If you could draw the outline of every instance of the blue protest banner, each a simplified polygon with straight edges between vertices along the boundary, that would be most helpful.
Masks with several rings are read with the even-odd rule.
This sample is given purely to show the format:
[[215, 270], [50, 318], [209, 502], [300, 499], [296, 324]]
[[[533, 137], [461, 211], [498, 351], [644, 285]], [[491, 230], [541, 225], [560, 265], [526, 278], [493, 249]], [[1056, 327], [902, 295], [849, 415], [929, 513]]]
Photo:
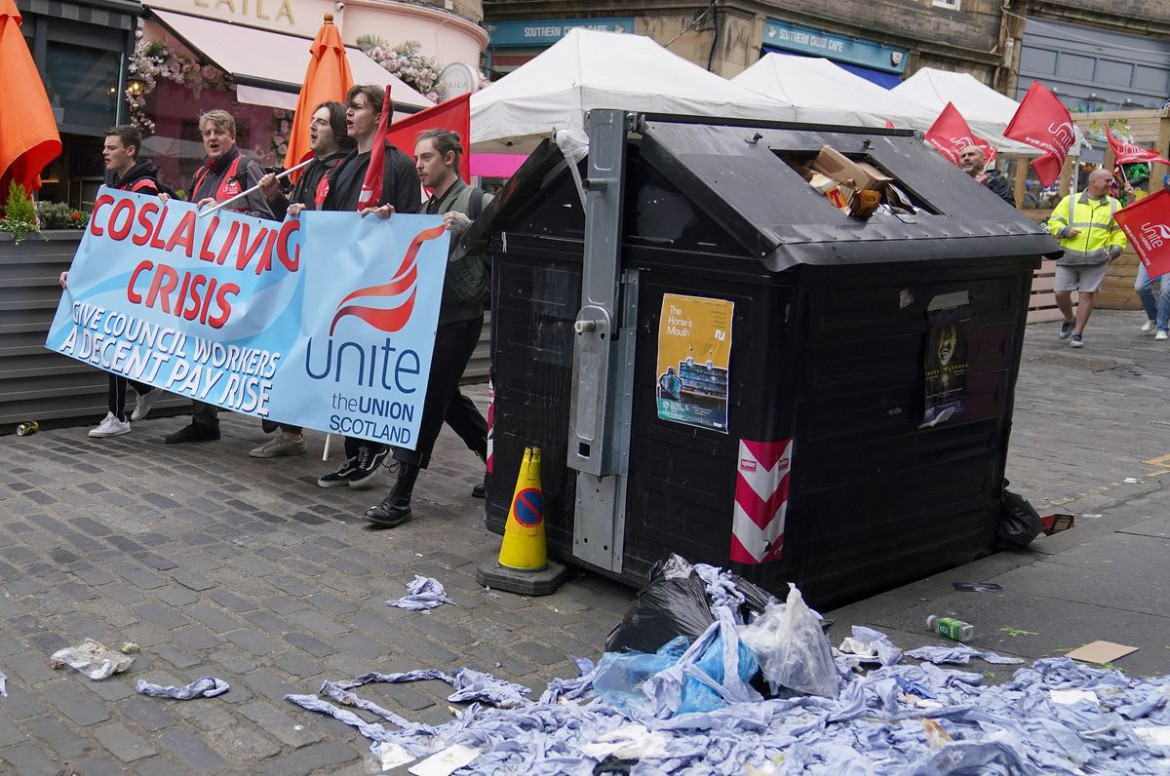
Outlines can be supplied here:
[[279, 223], [221, 210], [203, 219], [189, 203], [102, 188], [70, 270], [67, 285], [46, 341], [46, 348], [123, 376], [228, 409], [282, 422], [414, 448], [427, 386], [449, 242], [440, 217], [397, 214], [387, 221], [352, 213], [312, 212]]

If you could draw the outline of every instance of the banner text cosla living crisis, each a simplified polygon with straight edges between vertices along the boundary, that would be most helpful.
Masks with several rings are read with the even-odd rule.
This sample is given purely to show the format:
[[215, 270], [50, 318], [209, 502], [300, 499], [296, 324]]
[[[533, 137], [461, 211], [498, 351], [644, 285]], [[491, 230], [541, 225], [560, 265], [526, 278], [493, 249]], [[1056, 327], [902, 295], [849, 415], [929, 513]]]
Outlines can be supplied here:
[[[194, 270], [179, 271], [169, 265], [142, 260], [131, 273], [127, 289], [128, 300], [191, 321], [198, 321], [218, 329], [228, 321], [232, 310], [231, 301], [241, 290], [237, 283], [224, 282]], [[129, 239], [135, 246], [147, 246], [168, 252], [181, 251], [189, 259], [195, 257], [197, 213], [192, 209], [187, 210], [168, 234], [163, 234], [168, 206], [152, 201], [141, 203], [130, 197], [117, 199], [109, 194], [103, 194], [96, 201], [89, 225], [90, 233], [119, 241]], [[254, 235], [250, 224], [231, 220], [227, 235], [218, 251], [211, 250], [212, 241], [220, 225], [220, 216], [211, 218], [198, 250], [199, 260], [223, 266], [235, 246], [234, 261], [228, 264], [243, 273], [254, 260], [254, 272], [258, 275], [273, 268], [273, 255], [290, 272], [298, 272], [300, 244], [293, 240], [290, 256], [290, 240], [300, 227], [299, 219], [291, 219], [273, 227], [261, 227]]]

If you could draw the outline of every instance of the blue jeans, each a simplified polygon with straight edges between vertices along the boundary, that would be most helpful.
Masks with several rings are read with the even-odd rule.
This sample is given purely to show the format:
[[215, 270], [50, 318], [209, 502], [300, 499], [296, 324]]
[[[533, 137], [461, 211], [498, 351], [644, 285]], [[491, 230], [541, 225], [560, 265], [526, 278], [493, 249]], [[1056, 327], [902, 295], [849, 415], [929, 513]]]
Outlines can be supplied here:
[[[1170, 273], [1159, 278], [1151, 278], [1143, 264], [1138, 263], [1135, 289], [1148, 319], [1156, 321], [1156, 327], [1158, 331], [1167, 331], [1170, 318]], [[1155, 301], [1153, 286], [1155, 279], [1159, 282], [1160, 287], [1158, 296]]]

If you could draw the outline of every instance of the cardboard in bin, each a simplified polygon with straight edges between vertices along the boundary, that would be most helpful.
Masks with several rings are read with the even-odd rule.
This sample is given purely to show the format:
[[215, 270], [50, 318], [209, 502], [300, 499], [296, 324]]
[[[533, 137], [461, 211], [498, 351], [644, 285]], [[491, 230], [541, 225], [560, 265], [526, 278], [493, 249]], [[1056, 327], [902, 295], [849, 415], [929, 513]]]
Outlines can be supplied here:
[[828, 145], [822, 147], [812, 164], [813, 170], [829, 177], [855, 190], [866, 190], [881, 191], [894, 180], [873, 166], [864, 162], [853, 161]]

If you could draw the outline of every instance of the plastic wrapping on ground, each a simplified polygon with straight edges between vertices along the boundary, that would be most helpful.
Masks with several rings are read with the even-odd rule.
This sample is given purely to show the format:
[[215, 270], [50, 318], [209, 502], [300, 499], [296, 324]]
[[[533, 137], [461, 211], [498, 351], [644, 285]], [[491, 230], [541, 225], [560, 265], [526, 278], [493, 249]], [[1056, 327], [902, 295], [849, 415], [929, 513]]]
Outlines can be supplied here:
[[903, 653], [897, 646], [893, 644], [885, 634], [867, 627], [853, 625], [852, 630], [852, 636], [845, 639], [839, 647], [839, 651], [851, 658], [853, 662], [860, 664], [867, 663], [878, 663], [884, 666], [894, 665], [900, 661]]
[[6, 684], [7, 676], [2, 672], [0, 672], [0, 698], [7, 697]]
[[909, 657], [930, 662], [934, 664], [968, 664], [972, 658], [979, 658], [989, 663], [1003, 665], [1017, 665], [1026, 662], [1020, 658], [1004, 656], [988, 651], [980, 651], [963, 644], [957, 644], [950, 646], [926, 646], [917, 648], [904, 653]]
[[828, 640], [820, 626], [820, 620], [804, 602], [799, 590], [792, 584], [784, 605], [769, 604], [762, 615], [741, 630], [743, 641], [755, 652], [763, 675], [775, 695], [783, 688], [828, 697], [836, 697], [841, 677], [833, 658]]
[[225, 693], [230, 689], [230, 685], [225, 681], [214, 677], [202, 677], [183, 687], [157, 685], [140, 679], [136, 685], [136, 691], [140, 694], [156, 697], [165, 697], [180, 700], [188, 700], [198, 697], [212, 698]]
[[[1043, 774], [1165, 773], [1170, 759], [1170, 678], [1130, 678], [1117, 671], [1085, 666], [1067, 658], [1042, 659], [1017, 670], [1009, 684], [985, 687], [980, 673], [941, 668], [931, 663], [882, 665], [861, 676], [849, 670], [857, 655], [838, 655], [834, 660], [841, 686], [832, 697], [802, 696], [760, 699], [739, 673], [740, 643], [730, 608], [717, 605], [714, 623], [685, 651], [675, 644], [668, 653], [677, 660], [626, 690], [637, 702], [616, 705], [604, 699], [608, 654], [596, 668], [588, 660], [577, 660], [579, 677], [554, 680], [536, 703], [518, 685], [472, 671], [462, 680], [435, 670], [366, 675], [353, 682], [326, 683], [320, 694], [341, 703], [341, 707], [313, 694], [287, 697], [305, 709], [328, 714], [354, 727], [376, 747], [381, 742], [394, 744], [418, 759], [457, 745], [481, 752], [455, 774], [523, 773], [527, 776], [627, 772], [635, 776], [773, 774], [777, 775], [858, 773], [903, 776], [1039, 776]], [[452, 721], [433, 727], [411, 723], [389, 712], [377, 715], [396, 729], [369, 721], [342, 705], [376, 713], [372, 703], [356, 703], [342, 695], [373, 681], [413, 681], [438, 678], [457, 688], [472, 688], [475, 701]], [[721, 702], [718, 708], [689, 712], [683, 705], [689, 680], [697, 680]], [[851, 638], [871, 649], [878, 662], [892, 658], [882, 633], [858, 628]], [[702, 659], [718, 656], [724, 672], [719, 681], [698, 666]], [[508, 708], [482, 705], [500, 702]]]
[[389, 606], [417, 611], [433, 609], [443, 604], [454, 604], [452, 600], [446, 596], [445, 589], [443, 585], [435, 579], [416, 575], [408, 585], [408, 595], [398, 599], [386, 601]]
[[56, 668], [68, 666], [82, 673], [92, 680], [99, 680], [107, 678], [113, 674], [126, 671], [134, 659], [111, 650], [95, 640], [86, 638], [80, 645], [61, 649], [51, 655], [51, 667]]

